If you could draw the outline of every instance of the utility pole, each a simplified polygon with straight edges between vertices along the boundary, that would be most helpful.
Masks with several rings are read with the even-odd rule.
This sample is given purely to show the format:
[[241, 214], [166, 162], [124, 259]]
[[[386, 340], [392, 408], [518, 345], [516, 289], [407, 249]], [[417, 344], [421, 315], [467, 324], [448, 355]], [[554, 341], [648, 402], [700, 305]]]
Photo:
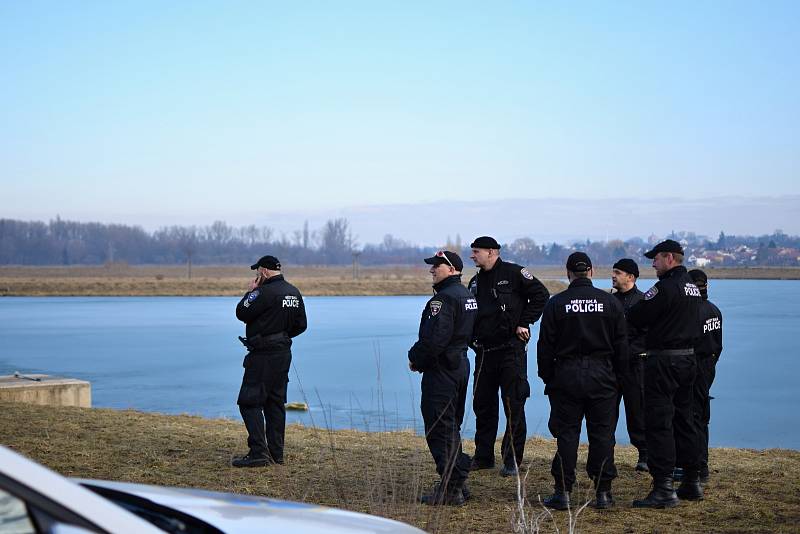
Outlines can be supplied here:
[[362, 252], [357, 251], [353, 251], [352, 254], [353, 262], [352, 267], [353, 271], [352, 272], [353, 280], [357, 280], [359, 277], [359, 269], [358, 258]]

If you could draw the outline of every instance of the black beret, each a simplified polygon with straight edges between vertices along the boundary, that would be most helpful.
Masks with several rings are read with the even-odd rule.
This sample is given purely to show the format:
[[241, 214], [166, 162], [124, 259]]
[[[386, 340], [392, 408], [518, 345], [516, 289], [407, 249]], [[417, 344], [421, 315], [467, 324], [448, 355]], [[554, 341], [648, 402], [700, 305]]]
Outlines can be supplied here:
[[617, 269], [633, 275], [634, 277], [638, 278], [640, 273], [637, 263], [632, 259], [628, 258], [624, 258], [619, 260], [613, 265], [613, 269]]
[[684, 251], [681, 245], [676, 241], [668, 239], [659, 243], [651, 250], [645, 253], [644, 256], [651, 259], [655, 258], [657, 254], [662, 252], [684, 254]]
[[495, 239], [489, 236], [480, 236], [471, 243], [470, 248], [491, 249], [500, 249], [501, 247]]
[[453, 267], [458, 271], [463, 271], [463, 262], [459, 255], [450, 251], [438, 251], [435, 255], [429, 258], [425, 258], [424, 262], [431, 265], [447, 264]]
[[255, 264], [251, 265], [251, 269], [254, 270], [260, 267], [266, 268], [270, 270], [281, 270], [281, 265], [279, 260], [275, 256], [267, 255], [260, 258]]
[[574, 252], [568, 257], [566, 265], [567, 270], [573, 272], [587, 272], [592, 266], [591, 260], [587, 254], [583, 252]]

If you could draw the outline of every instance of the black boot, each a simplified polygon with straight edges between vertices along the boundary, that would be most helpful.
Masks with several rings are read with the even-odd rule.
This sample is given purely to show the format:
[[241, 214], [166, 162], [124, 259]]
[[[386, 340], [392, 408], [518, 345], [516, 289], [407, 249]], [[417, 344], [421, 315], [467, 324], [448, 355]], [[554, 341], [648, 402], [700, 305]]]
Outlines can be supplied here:
[[700, 477], [698, 471], [686, 469], [684, 473], [684, 477], [682, 482], [676, 493], [679, 498], [685, 500], [698, 501], [704, 499], [703, 489], [700, 483]]
[[647, 496], [643, 499], [638, 499], [633, 501], [632, 506], [636, 508], [669, 508], [677, 506], [679, 501], [673, 487], [673, 480], [670, 476], [654, 480], [653, 488]]
[[708, 483], [709, 479], [709, 470], [707, 466], [703, 467], [702, 467], [699, 474], [700, 478], [700, 483], [704, 485]]
[[235, 457], [230, 464], [234, 467], [262, 467], [270, 465], [272, 462], [271, 457], [254, 455], [252, 452], [240, 457]]
[[597, 509], [608, 509], [614, 506], [615, 503], [611, 491], [611, 485], [610, 481], [603, 481], [596, 485], [595, 490], [596, 491], [594, 500], [591, 504], [591, 506]]
[[495, 464], [493, 459], [489, 460], [481, 460], [473, 457], [470, 464], [469, 469], [471, 471], [487, 469], [494, 469]]
[[437, 482], [430, 493], [421, 496], [420, 501], [423, 504], [435, 506], [436, 505], [461, 506], [465, 504], [467, 495], [470, 495], [468, 490], [466, 495], [462, 486], [454, 487], [450, 485], [445, 490], [439, 482]]
[[647, 464], [647, 451], [644, 449], [639, 450], [639, 454], [637, 462], [635, 466], [635, 471], [640, 472], [649, 472], [649, 468]]
[[553, 494], [542, 501], [546, 507], [558, 510], [568, 510], [570, 503], [570, 492], [566, 492], [557, 488]]

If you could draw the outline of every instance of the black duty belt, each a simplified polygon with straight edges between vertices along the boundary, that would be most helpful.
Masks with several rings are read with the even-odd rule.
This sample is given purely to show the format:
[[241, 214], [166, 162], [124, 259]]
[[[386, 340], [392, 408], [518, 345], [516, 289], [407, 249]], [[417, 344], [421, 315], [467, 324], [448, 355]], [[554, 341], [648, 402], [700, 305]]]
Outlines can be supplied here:
[[258, 334], [249, 338], [245, 338], [240, 336], [238, 338], [248, 351], [264, 350], [269, 348], [269, 343], [279, 341], [289, 340], [290, 338], [287, 333], [283, 332], [275, 333], [276, 334], [262, 335]]
[[655, 356], [679, 356], [694, 355], [694, 348], [689, 348], [687, 349], [670, 349], [648, 350], [646, 353], [648, 357]]
[[513, 346], [513, 341], [509, 341], [499, 345], [495, 345], [487, 347], [482, 344], [478, 343], [474, 343], [474, 347], [478, 349], [483, 353], [486, 353], [504, 349], [509, 348]]

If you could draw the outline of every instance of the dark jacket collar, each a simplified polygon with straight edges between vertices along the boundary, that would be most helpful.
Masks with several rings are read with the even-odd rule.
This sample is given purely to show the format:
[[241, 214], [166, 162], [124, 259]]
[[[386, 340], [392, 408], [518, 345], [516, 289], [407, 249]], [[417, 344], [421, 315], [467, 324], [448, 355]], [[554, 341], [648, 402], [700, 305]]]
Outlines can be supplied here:
[[660, 281], [670, 277], [684, 273], [688, 273], [686, 267], [682, 265], [678, 265], [668, 271], [662, 275], [658, 277]]
[[479, 272], [482, 273], [486, 273], [494, 271], [496, 271], [498, 267], [503, 262], [502, 260], [499, 256], [492, 268], [487, 270], [482, 268], [480, 268]]
[[456, 283], [461, 284], [461, 277], [460, 273], [455, 275], [451, 275], [438, 283], [433, 285], [433, 288], [436, 293], [440, 292], [444, 288]]
[[635, 283], [629, 290], [624, 292], [618, 291], [615, 294], [622, 298], [622, 297], [626, 297], [629, 295], [634, 294], [638, 291], [638, 287]]
[[270, 277], [265, 281], [264, 281], [262, 285], [284, 280], [284, 278], [282, 274], [281, 274]]
[[593, 284], [590, 278], [575, 278], [569, 285], [570, 288], [577, 287], [593, 287]]

